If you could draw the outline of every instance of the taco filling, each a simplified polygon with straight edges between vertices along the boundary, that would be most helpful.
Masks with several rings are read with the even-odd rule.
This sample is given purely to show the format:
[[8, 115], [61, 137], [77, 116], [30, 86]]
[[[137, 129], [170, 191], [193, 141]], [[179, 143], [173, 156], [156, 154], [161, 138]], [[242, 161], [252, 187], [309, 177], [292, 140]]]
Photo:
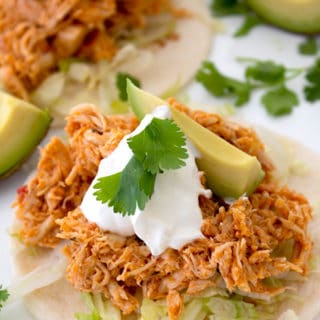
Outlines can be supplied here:
[[[224, 119], [215, 114], [191, 110], [170, 98], [167, 104], [186, 114], [202, 126], [218, 135], [231, 144], [258, 159], [266, 175], [253, 194], [229, 201], [214, 194], [199, 193], [198, 204], [201, 213], [200, 236], [185, 243], [178, 248], [167, 247], [157, 255], [153, 254], [148, 244], [135, 234], [126, 235], [103, 228], [88, 219], [81, 204], [97, 174], [101, 161], [111, 155], [124, 137], [134, 131], [139, 123], [134, 115], [114, 116], [103, 116], [91, 105], [83, 105], [73, 109], [67, 120], [66, 130], [68, 143], [55, 136], [42, 151], [36, 175], [24, 186], [19, 189], [15, 205], [17, 217], [20, 223], [20, 236], [25, 244], [51, 248], [56, 247], [63, 239], [67, 241], [63, 251], [69, 261], [65, 276], [75, 289], [95, 295], [100, 294], [111, 302], [124, 315], [142, 315], [142, 319], [153, 319], [150, 312], [160, 312], [154, 319], [178, 319], [189, 312], [192, 304], [194, 312], [198, 312], [193, 319], [212, 319], [213, 315], [225, 316], [229, 319], [274, 319], [281, 311], [270, 308], [270, 304], [282, 301], [276, 299], [293, 286], [294, 281], [303, 281], [308, 274], [313, 245], [307, 229], [312, 215], [311, 206], [304, 196], [282, 185], [273, 177], [274, 167], [261, 142], [254, 131]], [[206, 189], [206, 172], [199, 172], [198, 178], [202, 188]], [[183, 202], [184, 191], [181, 189], [181, 198], [171, 200]], [[209, 300], [208, 291], [212, 293], [216, 300]], [[157, 225], [151, 225], [156, 231]]]
[[0, 65], [2, 69], [2, 79], [5, 86], [10, 92], [22, 98], [28, 98], [30, 92], [36, 88], [52, 71], [56, 70], [60, 60], [71, 57], [83, 59], [94, 62], [102, 60], [109, 60], [113, 58], [123, 42], [132, 39], [148, 25], [148, 19], [162, 15], [164, 24], [169, 19], [174, 20], [174, 15], [179, 15], [179, 11], [174, 9], [169, 0], [153, 1], [118, 1], [114, 0], [108, 1], [40, 1], [15, 1], [3, 2], [0, 7], [1, 27]]

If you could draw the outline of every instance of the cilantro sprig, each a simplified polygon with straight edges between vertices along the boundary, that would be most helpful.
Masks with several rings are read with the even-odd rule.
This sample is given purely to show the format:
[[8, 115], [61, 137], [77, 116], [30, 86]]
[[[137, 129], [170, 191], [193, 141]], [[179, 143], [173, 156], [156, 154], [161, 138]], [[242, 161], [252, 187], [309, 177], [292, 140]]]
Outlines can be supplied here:
[[6, 302], [7, 301], [9, 297], [9, 293], [7, 289], [2, 289], [2, 285], [0, 285], [0, 310], [3, 306], [5, 301]]
[[202, 84], [212, 95], [219, 97], [229, 97], [233, 96], [236, 100], [236, 106], [241, 106], [249, 100], [251, 88], [249, 83], [248, 83], [223, 75], [212, 62], [208, 61], [204, 61], [201, 68], [196, 75], [196, 80]]
[[245, 72], [245, 80], [243, 81], [223, 75], [211, 61], [204, 61], [196, 76], [196, 80], [202, 84], [212, 95], [219, 97], [234, 97], [236, 106], [241, 106], [248, 102], [253, 91], [259, 89], [270, 89], [263, 94], [262, 99], [262, 103], [268, 113], [274, 116], [279, 116], [291, 113], [293, 109], [299, 102], [297, 94], [286, 87], [285, 83], [301, 74], [305, 69], [288, 68], [281, 64], [272, 61], [247, 58], [242, 58], [238, 61], [248, 63]]
[[185, 165], [184, 159], [189, 156], [185, 147], [185, 136], [176, 124], [172, 120], [153, 118], [149, 125], [140, 133], [128, 139], [128, 144], [132, 151], [133, 155], [123, 170], [112, 175], [99, 178], [97, 183], [94, 186], [96, 199], [103, 203], [107, 203], [109, 207], [113, 207], [114, 212], [124, 215], [134, 215], [137, 207], [143, 210], [147, 202], [153, 195], [156, 176], [166, 170], [173, 169], [177, 169]]
[[120, 100], [121, 101], [126, 101], [128, 100], [127, 89], [127, 79], [131, 80], [134, 84], [136, 86], [140, 88], [141, 86], [141, 84], [139, 80], [131, 75], [127, 73], [119, 72], [116, 76], [116, 86], [118, 90], [118, 97]]

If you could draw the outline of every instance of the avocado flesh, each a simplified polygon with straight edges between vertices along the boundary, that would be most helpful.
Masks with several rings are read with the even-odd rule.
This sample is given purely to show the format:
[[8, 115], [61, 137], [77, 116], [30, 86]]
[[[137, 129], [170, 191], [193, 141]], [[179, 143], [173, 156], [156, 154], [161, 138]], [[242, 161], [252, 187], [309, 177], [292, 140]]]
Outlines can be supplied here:
[[[257, 158], [249, 155], [229, 143], [217, 135], [202, 126], [182, 112], [176, 109], [171, 107], [172, 116], [175, 122], [195, 146], [200, 153], [201, 157], [196, 160], [199, 169], [205, 172], [208, 187], [216, 194], [224, 198], [237, 198], [244, 194], [249, 195], [253, 192], [262, 180], [264, 176], [264, 172], [261, 167], [261, 165]], [[128, 83], [127, 88], [129, 102], [133, 111], [140, 120], [145, 114], [151, 112], [156, 106], [167, 104], [166, 102]]]
[[301, 33], [315, 33], [320, 32], [320, 5], [319, 0], [270, 0], [266, 1], [256, 0], [247, 0], [248, 5], [259, 15], [272, 24], [290, 31]]
[[40, 109], [29, 103], [2, 92], [0, 92], [0, 143], [1, 147], [0, 168], [0, 178], [4, 178], [14, 171], [19, 165], [33, 150], [43, 137], [47, 131], [51, 121], [51, 119], [48, 112]]

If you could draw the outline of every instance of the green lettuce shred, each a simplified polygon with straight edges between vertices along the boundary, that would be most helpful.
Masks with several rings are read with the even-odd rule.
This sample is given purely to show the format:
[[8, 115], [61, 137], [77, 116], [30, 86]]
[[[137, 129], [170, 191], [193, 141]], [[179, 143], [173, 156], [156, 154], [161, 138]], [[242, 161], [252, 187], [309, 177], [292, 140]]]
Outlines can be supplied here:
[[103, 295], [99, 293], [95, 294], [83, 293], [82, 297], [86, 305], [89, 310], [89, 313], [75, 313], [75, 319], [80, 320], [121, 320], [121, 315], [120, 310], [113, 306], [113, 305], [110, 301], [103, 297]]

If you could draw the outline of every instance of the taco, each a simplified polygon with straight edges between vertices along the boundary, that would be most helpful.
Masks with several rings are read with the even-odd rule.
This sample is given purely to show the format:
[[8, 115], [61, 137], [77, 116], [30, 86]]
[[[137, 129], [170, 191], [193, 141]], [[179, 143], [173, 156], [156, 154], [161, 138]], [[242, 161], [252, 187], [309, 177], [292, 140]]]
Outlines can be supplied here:
[[[19, 189], [15, 204], [16, 214], [16, 229], [23, 243], [15, 253], [15, 266], [18, 274], [33, 280], [25, 300], [35, 319], [42, 319], [45, 313], [47, 319], [80, 319], [198, 319], [312, 319], [319, 312], [319, 257], [320, 239], [317, 231], [318, 217], [312, 210], [310, 203], [317, 205], [320, 177], [316, 163], [319, 156], [295, 142], [268, 132], [261, 135], [266, 138], [265, 146], [253, 129], [243, 127], [216, 114], [191, 110], [170, 98], [167, 104], [184, 113], [237, 148], [257, 158], [265, 173], [263, 180], [252, 194], [231, 201], [205, 192], [205, 174], [196, 174], [195, 178], [203, 188], [197, 202], [201, 212], [201, 236], [186, 242], [178, 248], [169, 247], [155, 256], [148, 245], [136, 235], [108, 231], [89, 220], [84, 214], [83, 200], [97, 172], [102, 159], [109, 159], [122, 139], [139, 125], [137, 118], [132, 115], [103, 116], [93, 105], [84, 104], [73, 109], [67, 120], [66, 130], [68, 143], [55, 136], [41, 151], [41, 156], [35, 175]], [[183, 181], [185, 187], [179, 198], [174, 192], [175, 181], [171, 181], [172, 203], [186, 201], [183, 197], [190, 182]], [[149, 224], [150, 235], [157, 233], [157, 225]], [[82, 302], [80, 292], [84, 295], [87, 305]], [[180, 225], [189, 224], [185, 217]], [[156, 243], [166, 236], [158, 236]], [[302, 163], [306, 164], [308, 170], [303, 169]], [[175, 225], [173, 233], [179, 234]], [[37, 248], [31, 255], [30, 248]], [[178, 213], [169, 211], [172, 216]]]
[[144, 88], [159, 95], [172, 87], [184, 85], [195, 73], [200, 63], [207, 55], [211, 46], [212, 32], [209, 23], [209, 9], [205, 1], [183, 1], [175, 0], [147, 1], [141, 0], [129, 1], [103, 0], [91, 2], [86, 0], [68, 1], [26, 1], [7, 1], [0, 4], [1, 30], [0, 63], [2, 83], [6, 91], [19, 97], [32, 102], [42, 108], [50, 108], [56, 118], [63, 118], [68, 114], [70, 106], [86, 101], [97, 104], [104, 113], [122, 111], [117, 102], [112, 109], [109, 104], [118, 98], [115, 86], [116, 76], [119, 72], [129, 74], [138, 79]]

